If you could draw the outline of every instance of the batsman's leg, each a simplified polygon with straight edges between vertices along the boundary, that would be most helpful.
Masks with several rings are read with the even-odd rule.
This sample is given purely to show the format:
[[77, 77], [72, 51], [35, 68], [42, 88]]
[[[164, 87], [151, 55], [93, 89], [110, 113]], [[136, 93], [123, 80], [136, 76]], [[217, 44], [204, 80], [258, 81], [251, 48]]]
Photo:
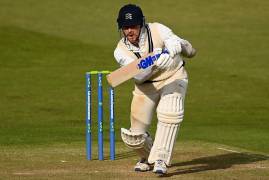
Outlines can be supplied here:
[[129, 130], [122, 128], [121, 134], [123, 141], [126, 145], [127, 146], [135, 151], [140, 158], [140, 160], [135, 166], [135, 170], [138, 171], [146, 171], [150, 169], [150, 167], [147, 161], [152, 145], [153, 142], [149, 134], [147, 131], [152, 119], [152, 115], [154, 111], [156, 108], [156, 103], [158, 99], [158, 95], [156, 94], [152, 95], [148, 95], [140, 94], [133, 92], [133, 98], [131, 106], [131, 126]]
[[148, 159], [149, 163], [155, 163], [153, 171], [157, 173], [165, 174], [167, 171], [166, 165], [171, 165], [171, 160], [173, 149], [179, 129], [181, 123], [183, 119], [184, 111], [184, 102], [185, 94], [187, 86], [187, 80], [177, 80], [166, 86], [164, 86], [162, 95], [157, 110], [158, 123], [157, 126], [154, 143], [152, 148]]

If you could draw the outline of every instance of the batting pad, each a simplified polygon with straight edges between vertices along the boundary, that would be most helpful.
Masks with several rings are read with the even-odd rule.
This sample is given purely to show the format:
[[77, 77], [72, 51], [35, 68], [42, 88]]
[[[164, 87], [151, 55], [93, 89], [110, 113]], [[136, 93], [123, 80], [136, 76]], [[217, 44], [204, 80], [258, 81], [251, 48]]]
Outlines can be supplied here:
[[124, 128], [121, 128], [121, 135], [122, 139], [126, 146], [132, 149], [136, 152], [139, 157], [147, 159], [149, 155], [153, 143], [152, 138], [148, 135], [150, 134], [144, 133], [145, 134], [131, 132], [131, 131]]
[[154, 163], [157, 160], [162, 160], [167, 164], [165, 165], [170, 165], [171, 163], [171, 158], [174, 145], [178, 132], [180, 124], [169, 124], [162, 122], [159, 121], [157, 127], [154, 143], [152, 149], [148, 158], [148, 162], [150, 163]]
[[179, 123], [183, 120], [184, 112], [184, 102], [183, 98], [180, 94], [176, 93], [172, 94], [169, 94], [162, 97], [159, 104], [157, 108], [157, 114], [158, 120], [162, 122], [175, 124]]

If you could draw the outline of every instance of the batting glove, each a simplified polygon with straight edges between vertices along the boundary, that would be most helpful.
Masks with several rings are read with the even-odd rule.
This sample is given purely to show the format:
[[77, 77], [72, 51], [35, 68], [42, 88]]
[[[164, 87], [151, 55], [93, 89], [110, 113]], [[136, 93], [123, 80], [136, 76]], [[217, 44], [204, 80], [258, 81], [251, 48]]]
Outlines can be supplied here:
[[169, 54], [165, 53], [163, 53], [163, 55], [162, 53], [156, 62], [156, 66], [160, 69], [169, 69], [169, 67], [173, 64], [173, 60]]
[[171, 38], [170, 38], [165, 41], [165, 45], [169, 53], [172, 58], [176, 55], [181, 53], [182, 49], [181, 46], [181, 42], [180, 44], [181, 40], [179, 38], [175, 37]]

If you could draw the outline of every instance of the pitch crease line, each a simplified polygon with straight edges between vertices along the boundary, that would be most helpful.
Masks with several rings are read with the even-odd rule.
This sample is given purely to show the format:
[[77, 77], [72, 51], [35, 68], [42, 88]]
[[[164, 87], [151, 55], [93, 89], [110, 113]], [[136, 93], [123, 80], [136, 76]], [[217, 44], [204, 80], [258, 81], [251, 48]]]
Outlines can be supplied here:
[[238, 151], [237, 151], [224, 148], [218, 147], [217, 149], [226, 151], [231, 152], [238, 153], [242, 153]]

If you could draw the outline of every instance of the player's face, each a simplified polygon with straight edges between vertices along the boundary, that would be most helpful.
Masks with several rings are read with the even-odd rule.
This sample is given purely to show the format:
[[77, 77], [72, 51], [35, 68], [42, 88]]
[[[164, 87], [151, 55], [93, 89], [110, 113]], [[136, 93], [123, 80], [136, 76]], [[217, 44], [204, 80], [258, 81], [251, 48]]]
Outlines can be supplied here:
[[122, 28], [123, 32], [125, 36], [128, 40], [131, 43], [135, 45], [138, 45], [140, 32], [140, 25], [135, 25], [133, 26], [127, 26]]

